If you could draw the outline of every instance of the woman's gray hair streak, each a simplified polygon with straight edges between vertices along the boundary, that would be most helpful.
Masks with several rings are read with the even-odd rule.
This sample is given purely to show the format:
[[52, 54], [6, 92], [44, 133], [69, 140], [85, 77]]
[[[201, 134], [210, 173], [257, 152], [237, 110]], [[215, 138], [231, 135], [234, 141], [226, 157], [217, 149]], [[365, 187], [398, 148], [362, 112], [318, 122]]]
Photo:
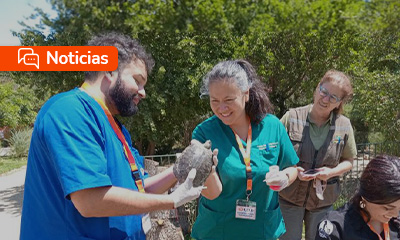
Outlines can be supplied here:
[[251, 88], [252, 83], [248, 80], [247, 74], [243, 67], [239, 65], [237, 61], [225, 61], [219, 63], [213, 67], [213, 69], [205, 76], [203, 80], [203, 84], [200, 90], [202, 96], [209, 96], [209, 86], [211, 82], [225, 81], [235, 83], [238, 88], [243, 92], [244, 92]]
[[209, 95], [209, 87], [212, 82], [224, 81], [235, 84], [243, 92], [249, 90], [249, 101], [247, 102], [245, 107], [246, 113], [250, 118], [250, 120], [256, 123], [260, 123], [267, 113], [272, 113], [273, 107], [268, 96], [269, 89], [259, 78], [253, 66], [245, 60], [240, 59], [238, 60], [230, 60], [221, 62], [214, 66], [212, 70], [204, 77], [202, 86], [200, 90], [201, 96], [205, 96]]

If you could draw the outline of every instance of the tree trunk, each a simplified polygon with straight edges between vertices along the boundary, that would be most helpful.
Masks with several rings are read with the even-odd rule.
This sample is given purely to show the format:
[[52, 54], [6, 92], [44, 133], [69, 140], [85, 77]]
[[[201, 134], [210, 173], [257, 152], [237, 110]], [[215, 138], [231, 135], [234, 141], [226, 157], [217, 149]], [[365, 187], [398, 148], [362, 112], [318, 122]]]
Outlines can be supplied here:
[[147, 146], [146, 152], [146, 156], [150, 155], [154, 155], [155, 153], [155, 143], [154, 141], [150, 141]]
[[142, 141], [138, 140], [140, 141], [135, 141], [135, 145], [137, 150], [138, 150], [140, 155], [143, 155], [144, 151], [143, 150], [143, 146]]
[[197, 125], [199, 120], [195, 121], [191, 120], [193, 121], [185, 121], [184, 126], [184, 133], [182, 144], [185, 147], [189, 145], [192, 138], [192, 133], [194, 129]]

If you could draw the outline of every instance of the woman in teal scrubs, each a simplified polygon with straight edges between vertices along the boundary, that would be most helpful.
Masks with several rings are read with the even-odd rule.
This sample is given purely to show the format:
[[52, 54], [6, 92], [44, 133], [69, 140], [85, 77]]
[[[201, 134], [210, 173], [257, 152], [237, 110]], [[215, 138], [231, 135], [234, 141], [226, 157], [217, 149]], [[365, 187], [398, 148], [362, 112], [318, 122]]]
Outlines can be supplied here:
[[[206, 181], [205, 185], [207, 189], [203, 190], [199, 203], [199, 214], [193, 227], [192, 237], [196, 239], [276, 239], [285, 232], [285, 228], [278, 202], [278, 192], [292, 183], [297, 178], [297, 171], [294, 166], [299, 161], [284, 127], [279, 120], [272, 113], [272, 105], [269, 100], [267, 87], [260, 80], [251, 64], [244, 60], [232, 60], [218, 63], [206, 76], [203, 81], [202, 94], [210, 96], [210, 105], [214, 115], [197, 126], [194, 131], [192, 137], [202, 142], [211, 140], [213, 149], [218, 149], [218, 164]], [[272, 165], [279, 165], [279, 171], [269, 173]]]

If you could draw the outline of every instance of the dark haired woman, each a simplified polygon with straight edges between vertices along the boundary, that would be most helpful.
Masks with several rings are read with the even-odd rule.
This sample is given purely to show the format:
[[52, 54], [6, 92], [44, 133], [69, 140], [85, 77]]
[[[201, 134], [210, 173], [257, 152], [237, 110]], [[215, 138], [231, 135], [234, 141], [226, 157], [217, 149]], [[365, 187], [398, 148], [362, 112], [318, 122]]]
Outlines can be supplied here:
[[[279, 120], [271, 114], [272, 106], [269, 100], [266, 86], [259, 80], [253, 67], [246, 60], [223, 61], [216, 65], [206, 76], [203, 80], [202, 94], [210, 96], [210, 105], [214, 115], [197, 126], [193, 133], [193, 138], [203, 142], [211, 140], [213, 149], [218, 148], [218, 160], [217, 171], [212, 173], [205, 183], [207, 189], [203, 191], [199, 203], [199, 214], [194, 225], [192, 235], [196, 239], [276, 239], [284, 233], [285, 229], [278, 201], [278, 191], [283, 189], [296, 179], [297, 171], [294, 165], [298, 162], [298, 158], [289, 139], [285, 129]], [[266, 175], [272, 165], [278, 165], [279, 169], [273, 176], [266, 179]], [[270, 187], [266, 186], [264, 179]]]
[[399, 216], [400, 206], [400, 158], [392, 156], [378, 156], [369, 162], [361, 176], [359, 189], [350, 202], [338, 210], [328, 213], [326, 219], [319, 224], [316, 239], [349, 240], [389, 240], [400, 240], [400, 220]]
[[349, 119], [342, 115], [343, 106], [352, 95], [353, 91], [349, 77], [342, 72], [329, 69], [321, 79], [314, 92], [314, 100], [313, 104], [289, 110], [281, 119], [287, 130], [294, 147], [299, 157], [298, 172], [298, 178], [291, 186], [280, 192], [280, 204], [287, 231], [280, 239], [285, 240], [301, 240], [304, 222], [305, 229], [305, 240], [311, 240], [315, 239], [315, 230], [318, 224], [326, 213], [331, 210], [340, 193], [340, 187], [339, 176], [351, 170], [353, 160], [356, 155], [356, 146], [352, 127]]

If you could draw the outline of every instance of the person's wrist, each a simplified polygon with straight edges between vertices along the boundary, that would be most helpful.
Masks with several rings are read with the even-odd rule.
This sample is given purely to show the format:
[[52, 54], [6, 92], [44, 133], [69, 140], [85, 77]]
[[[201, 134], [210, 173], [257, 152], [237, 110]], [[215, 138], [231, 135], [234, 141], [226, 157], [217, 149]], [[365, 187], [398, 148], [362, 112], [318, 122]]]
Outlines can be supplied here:
[[178, 208], [181, 204], [180, 205], [181, 199], [181, 197], [176, 193], [178, 192], [174, 192], [170, 194], [170, 201], [172, 201], [172, 208], [174, 209]]
[[328, 179], [338, 176], [338, 175], [334, 169], [330, 168], [329, 170]]
[[282, 189], [287, 188], [285, 187], [289, 186], [290, 182], [290, 177], [289, 173], [286, 172], [285, 174], [286, 178], [286, 181]]
[[167, 209], [175, 209], [175, 202], [174, 197], [172, 193], [171, 193], [167, 195], [162, 195], [163, 198], [165, 196], [164, 200], [163, 200], [166, 205], [167, 205]]
[[326, 177], [325, 181], [327, 181], [327, 180], [336, 176], [335, 171], [331, 168], [326, 168], [325, 171], [325, 179]]

